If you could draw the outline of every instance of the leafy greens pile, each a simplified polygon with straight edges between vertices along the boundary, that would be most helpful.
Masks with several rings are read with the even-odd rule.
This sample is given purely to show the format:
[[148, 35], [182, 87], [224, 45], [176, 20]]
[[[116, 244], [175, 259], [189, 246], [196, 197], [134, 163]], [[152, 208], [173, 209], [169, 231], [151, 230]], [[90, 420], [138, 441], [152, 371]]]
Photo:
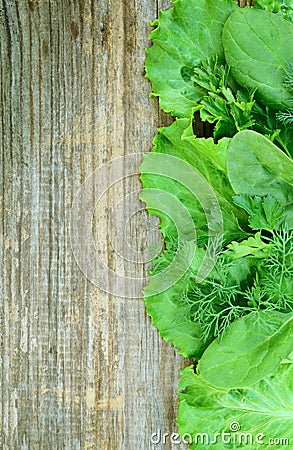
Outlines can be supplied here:
[[[147, 50], [146, 72], [162, 109], [177, 118], [169, 127], [162, 128], [155, 138], [152, 152], [146, 155], [140, 169], [143, 188], [140, 198], [145, 202], [149, 213], [161, 217], [160, 229], [164, 239], [164, 249], [151, 261], [149, 282], [144, 291], [146, 308], [161, 336], [174, 344], [184, 356], [191, 358], [197, 363], [181, 371], [178, 425], [180, 434], [189, 437], [190, 448], [214, 448], [213, 434], [227, 431], [235, 420], [244, 433], [263, 433], [264, 443], [253, 443], [253, 448], [268, 448], [270, 438], [283, 437], [293, 442], [293, 367], [292, 363], [293, 345], [293, 102], [293, 0], [260, 0], [242, 9], [233, 0], [176, 0], [172, 8], [159, 14], [150, 37], [154, 45]], [[202, 120], [213, 124], [213, 138], [199, 138], [195, 132], [195, 114], [199, 114]], [[237, 442], [235, 432], [233, 441], [225, 442], [224, 448], [239, 448], [246, 445]], [[203, 441], [200, 447], [193, 437], [199, 433]]]

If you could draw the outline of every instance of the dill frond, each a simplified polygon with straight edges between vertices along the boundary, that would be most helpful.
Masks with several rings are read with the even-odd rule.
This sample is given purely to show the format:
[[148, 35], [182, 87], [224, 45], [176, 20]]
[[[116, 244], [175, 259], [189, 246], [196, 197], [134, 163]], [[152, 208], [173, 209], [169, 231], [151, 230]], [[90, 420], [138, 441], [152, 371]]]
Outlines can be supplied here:
[[[194, 277], [189, 278], [184, 292], [181, 299], [189, 307], [191, 320], [201, 324], [202, 330], [202, 339], [206, 342], [213, 338], [222, 336], [231, 323], [243, 316], [253, 311], [278, 311], [284, 313], [291, 312], [293, 308], [293, 288], [292, 284], [293, 274], [293, 230], [284, 229], [273, 232], [264, 238], [268, 248], [266, 255], [262, 258], [254, 258], [250, 256], [243, 258], [251, 261], [250, 273], [243, 275], [240, 260], [234, 261], [229, 260], [229, 253], [222, 251], [211, 274], [202, 283], [197, 283]], [[237, 273], [235, 276], [235, 268]]]
[[276, 113], [276, 117], [277, 121], [284, 125], [293, 125], [293, 109], [291, 109], [289, 110]]
[[286, 74], [283, 83], [283, 85], [285, 88], [293, 93], [293, 61], [286, 65]]

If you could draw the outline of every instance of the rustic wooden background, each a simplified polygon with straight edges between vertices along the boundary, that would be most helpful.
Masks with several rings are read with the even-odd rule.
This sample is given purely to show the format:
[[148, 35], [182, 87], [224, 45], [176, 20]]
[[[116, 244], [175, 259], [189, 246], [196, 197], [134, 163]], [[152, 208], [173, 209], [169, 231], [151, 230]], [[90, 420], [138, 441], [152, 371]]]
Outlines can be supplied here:
[[[144, 48], [148, 45], [149, 21], [155, 19], [159, 9], [169, 7], [171, 2], [164, 0], [0, 0], [1, 96], [1, 235], [0, 396], [0, 448], [6, 450], [87, 449], [116, 450], [180, 449], [179, 445], [164, 444], [152, 445], [150, 436], [159, 429], [170, 434], [176, 431], [177, 385], [180, 369], [184, 363], [171, 346], [162, 342], [145, 313], [140, 283], [125, 286], [137, 298], [129, 299], [104, 293], [83, 275], [73, 256], [70, 244], [70, 211], [74, 196], [83, 182], [98, 166], [116, 157], [149, 150], [157, 127], [168, 123], [169, 119], [158, 110], [157, 102], [149, 100], [150, 85], [143, 77]], [[116, 256], [106, 233], [106, 225], [118, 200], [130, 192], [139, 192], [139, 183], [136, 177], [107, 192], [107, 206], [100, 213], [98, 227], [104, 239], [101, 245], [101, 255], [112, 268], [144, 276], [143, 264], [131, 264]], [[143, 212], [134, 215], [127, 228], [129, 243], [139, 252], [144, 247], [154, 225]], [[122, 236], [125, 230], [112, 220], [115, 235]]]

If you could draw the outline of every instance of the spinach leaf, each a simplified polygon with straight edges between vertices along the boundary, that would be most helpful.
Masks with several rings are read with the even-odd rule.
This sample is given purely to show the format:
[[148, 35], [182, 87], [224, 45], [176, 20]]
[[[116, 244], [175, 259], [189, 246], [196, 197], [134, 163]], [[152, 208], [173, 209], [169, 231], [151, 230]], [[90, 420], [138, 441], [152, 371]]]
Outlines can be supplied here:
[[238, 83], [252, 90], [256, 89], [256, 96], [260, 102], [274, 109], [285, 110], [293, 106], [293, 93], [283, 84], [287, 74], [288, 66], [293, 60], [293, 24], [277, 15], [266, 11], [249, 8], [237, 10], [230, 15], [224, 26], [222, 38], [227, 63], [231, 68], [231, 73]]
[[227, 156], [227, 167], [230, 182], [236, 194], [247, 194], [251, 196], [263, 196], [270, 195], [279, 201], [279, 203], [286, 206], [293, 202], [293, 161], [288, 157], [277, 147], [273, 143], [263, 136], [253, 131], [246, 130], [238, 133], [234, 136], [229, 146]]
[[293, 342], [292, 338], [293, 330], [293, 314], [281, 314], [275, 311], [261, 311], [259, 312], [253, 312], [233, 322], [225, 331], [223, 335], [214, 340], [204, 353], [198, 365], [198, 372], [210, 383], [215, 386], [227, 388], [240, 388], [247, 387], [258, 382], [263, 378], [270, 374], [277, 368], [281, 361], [289, 355], [293, 350]]

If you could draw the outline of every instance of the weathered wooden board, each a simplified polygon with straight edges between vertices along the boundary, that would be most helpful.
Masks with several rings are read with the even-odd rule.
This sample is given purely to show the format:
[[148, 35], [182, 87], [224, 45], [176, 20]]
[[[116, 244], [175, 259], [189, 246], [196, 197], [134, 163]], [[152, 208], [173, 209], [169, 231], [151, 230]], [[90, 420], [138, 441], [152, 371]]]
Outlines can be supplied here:
[[[70, 243], [70, 215], [73, 199], [80, 186], [98, 167], [116, 157], [148, 151], [157, 126], [167, 123], [169, 119], [159, 112], [156, 101], [149, 101], [150, 85], [143, 77], [144, 48], [148, 45], [149, 21], [156, 17], [159, 8], [170, 6], [168, 0], [0, 0], [1, 104], [1, 262], [1, 332], [0, 365], [1, 369], [0, 448], [5, 450], [100, 449], [120, 450], [179, 449], [179, 445], [171, 445], [169, 439], [157, 445], [151, 444], [151, 435], [158, 430], [170, 434], [176, 430], [177, 381], [183, 361], [169, 345], [164, 344], [146, 316], [141, 297], [141, 282], [130, 282], [128, 276], [144, 277], [144, 266], [140, 263], [140, 253], [150, 235], [157, 239], [153, 223], [143, 211], [135, 214], [128, 224], [127, 209], [122, 222], [115, 220], [115, 208], [124, 197], [139, 190], [138, 176], [130, 177], [106, 190], [106, 201], [97, 205], [93, 228], [97, 234], [97, 255], [116, 271], [126, 274], [124, 290], [132, 295], [132, 299], [103, 292], [83, 275], [74, 257]], [[125, 238], [138, 253], [133, 263], [116, 254], [107, 233], [109, 219], [114, 236]], [[92, 191], [87, 201], [94, 212], [97, 199]], [[128, 202], [134, 210], [138, 202], [133, 195]], [[109, 174], [106, 182], [113, 182]]]

